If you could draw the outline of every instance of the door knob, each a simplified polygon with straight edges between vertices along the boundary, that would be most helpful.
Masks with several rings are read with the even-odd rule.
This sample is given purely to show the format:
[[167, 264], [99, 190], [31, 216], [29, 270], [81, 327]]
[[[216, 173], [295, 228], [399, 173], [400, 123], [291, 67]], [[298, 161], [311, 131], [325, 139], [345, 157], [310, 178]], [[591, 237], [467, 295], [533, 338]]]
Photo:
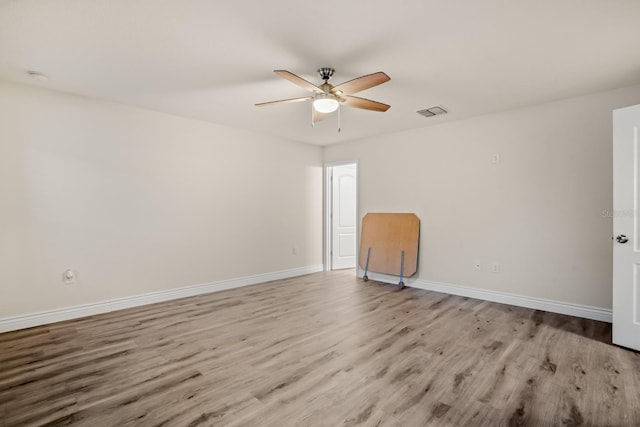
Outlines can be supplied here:
[[628, 242], [628, 239], [626, 235], [622, 234], [621, 234], [616, 237], [617, 242], [623, 244]]

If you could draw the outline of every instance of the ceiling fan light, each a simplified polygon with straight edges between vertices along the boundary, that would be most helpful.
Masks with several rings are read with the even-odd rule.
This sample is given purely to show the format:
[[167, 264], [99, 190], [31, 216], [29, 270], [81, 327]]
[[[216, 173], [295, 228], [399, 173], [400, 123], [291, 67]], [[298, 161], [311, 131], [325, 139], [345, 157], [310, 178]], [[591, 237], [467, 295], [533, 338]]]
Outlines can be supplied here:
[[313, 106], [315, 110], [321, 113], [330, 113], [335, 111], [338, 109], [339, 103], [336, 99], [328, 96], [318, 96], [313, 102]]

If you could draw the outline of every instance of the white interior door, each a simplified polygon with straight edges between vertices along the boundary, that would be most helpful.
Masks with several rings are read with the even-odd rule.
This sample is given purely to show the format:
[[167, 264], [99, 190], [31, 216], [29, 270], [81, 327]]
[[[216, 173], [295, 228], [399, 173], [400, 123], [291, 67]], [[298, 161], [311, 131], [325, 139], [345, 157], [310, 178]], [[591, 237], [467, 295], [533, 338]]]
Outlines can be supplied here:
[[613, 343], [640, 351], [640, 232], [637, 211], [640, 200], [640, 105], [614, 110], [613, 179], [614, 183], [613, 226], [614, 235], [613, 260]]
[[350, 165], [338, 166], [333, 167], [332, 173], [332, 269], [355, 268], [356, 262], [356, 164], [350, 164]]

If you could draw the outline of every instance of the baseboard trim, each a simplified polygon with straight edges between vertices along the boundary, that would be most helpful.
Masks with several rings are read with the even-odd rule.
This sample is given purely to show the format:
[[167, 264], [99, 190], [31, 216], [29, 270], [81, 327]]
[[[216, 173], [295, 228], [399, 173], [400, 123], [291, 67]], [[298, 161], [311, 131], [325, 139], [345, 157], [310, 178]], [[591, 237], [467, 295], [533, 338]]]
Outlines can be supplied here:
[[[612, 321], [612, 310], [594, 307], [564, 302], [531, 297], [501, 292], [486, 290], [451, 284], [419, 279], [412, 279], [408, 278], [403, 280], [406, 286], [432, 291], [467, 297], [494, 302], [539, 310], [568, 315], [611, 323]], [[374, 273], [368, 273], [369, 279], [389, 283], [398, 283], [397, 277]], [[363, 272], [359, 270], [358, 275], [362, 278]]]
[[76, 306], [50, 310], [42, 312], [4, 318], [0, 320], [0, 333], [33, 327], [83, 317], [90, 316], [140, 306], [198, 295], [283, 279], [300, 276], [323, 271], [324, 267], [322, 264], [308, 266], [273, 272], [225, 280], [209, 283], [189, 286], [146, 294], [138, 295]]

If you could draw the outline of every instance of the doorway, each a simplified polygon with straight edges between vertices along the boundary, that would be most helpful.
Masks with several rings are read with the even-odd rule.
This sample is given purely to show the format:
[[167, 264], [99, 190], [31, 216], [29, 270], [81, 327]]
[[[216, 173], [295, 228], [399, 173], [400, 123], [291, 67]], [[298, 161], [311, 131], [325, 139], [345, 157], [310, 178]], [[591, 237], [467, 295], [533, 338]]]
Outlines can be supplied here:
[[347, 269], [356, 267], [358, 229], [357, 224], [357, 161], [326, 164], [325, 167], [325, 270]]

